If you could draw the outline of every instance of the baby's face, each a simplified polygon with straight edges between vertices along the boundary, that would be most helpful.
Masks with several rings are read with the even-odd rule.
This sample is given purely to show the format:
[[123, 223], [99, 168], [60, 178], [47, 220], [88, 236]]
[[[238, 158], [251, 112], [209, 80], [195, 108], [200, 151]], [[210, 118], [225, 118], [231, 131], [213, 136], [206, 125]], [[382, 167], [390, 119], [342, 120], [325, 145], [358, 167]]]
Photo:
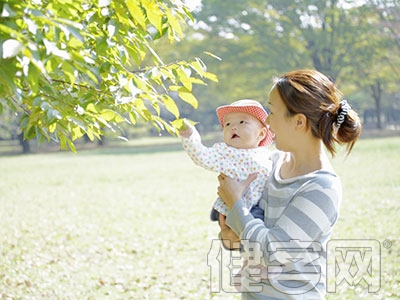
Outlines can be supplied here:
[[226, 114], [223, 120], [223, 138], [225, 143], [229, 146], [242, 149], [246, 149], [257, 148], [261, 140], [265, 137], [266, 133], [266, 129], [258, 119], [251, 115], [246, 113], [238, 112], [231, 112], [233, 113]]

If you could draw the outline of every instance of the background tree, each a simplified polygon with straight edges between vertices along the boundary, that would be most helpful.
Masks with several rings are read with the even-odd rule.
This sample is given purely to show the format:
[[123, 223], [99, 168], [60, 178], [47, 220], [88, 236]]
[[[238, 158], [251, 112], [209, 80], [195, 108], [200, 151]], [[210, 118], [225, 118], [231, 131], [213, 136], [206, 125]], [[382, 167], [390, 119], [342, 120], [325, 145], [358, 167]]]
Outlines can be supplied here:
[[333, 78], [337, 78], [345, 65], [345, 57], [357, 41], [357, 34], [352, 26], [350, 12], [339, 5], [339, 1], [322, 1], [310, 0], [298, 2], [286, 0], [271, 0], [267, 2], [258, 0], [239, 1], [235, 0], [227, 2], [210, 0], [202, 0], [202, 10], [193, 14], [197, 20], [196, 35], [202, 34], [199, 42], [221, 58], [220, 62], [210, 62], [209, 66], [218, 74], [219, 82], [217, 86], [208, 87], [206, 92], [200, 86], [198, 96], [203, 99], [204, 93], [212, 94], [215, 100], [214, 105], [228, 102], [239, 98], [250, 97], [261, 101], [265, 100], [272, 77], [294, 68], [314, 68], [329, 75]]
[[[388, 0], [367, 1], [361, 5], [354, 1], [327, 1], [307, 0], [303, 1], [277, 0], [262, 1], [258, 0], [228, 1], [203, 0], [201, 10], [194, 13], [196, 23], [192, 41], [184, 46], [198, 51], [202, 46], [220, 57], [221, 61], [216, 62], [212, 61], [206, 64], [219, 76], [219, 85], [211, 85], [204, 89], [200, 87], [196, 88], [196, 94], [204, 101], [208, 101], [213, 108], [224, 103], [245, 97], [251, 97], [264, 102], [273, 77], [293, 68], [314, 68], [332, 77], [351, 100], [356, 109], [369, 109], [376, 106], [376, 97], [383, 99], [398, 90], [398, 86], [392, 89], [395, 78], [390, 70], [397, 68], [399, 55], [394, 53], [396, 40], [393, 27], [398, 28], [395, 16], [399, 14], [398, 1]], [[382, 17], [391, 29], [385, 28], [383, 21], [377, 21]], [[195, 113], [203, 118], [202, 107]]]
[[[156, 128], [174, 133], [173, 124], [163, 119], [160, 115], [161, 107], [165, 107], [176, 119], [181, 115], [174, 99], [170, 95], [171, 90], [193, 107], [197, 107], [197, 101], [192, 92], [193, 84], [205, 84], [204, 79], [216, 80], [215, 76], [207, 72], [204, 62], [199, 57], [186, 61], [165, 62], [153, 49], [152, 41], [167, 36], [170, 43], [183, 37], [181, 25], [192, 17], [186, 6], [179, 1], [139, 0], [89, 0], [84, 2], [71, 0], [53, 1], [17, 1], [8, 0], [0, 2], [0, 106], [6, 106], [18, 114], [25, 140], [36, 137], [40, 141], [54, 140], [60, 143], [61, 148], [69, 148], [75, 151], [74, 141], [86, 134], [92, 140], [101, 138], [107, 129], [118, 133], [120, 123], [126, 122], [134, 125], [139, 118], [153, 124]], [[152, 60], [152, 65], [144, 65], [144, 60], [150, 56]]]
[[[396, 83], [400, 81], [400, 69], [399, 50], [398, 46], [400, 35], [396, 33], [396, 26], [399, 27], [400, 21], [399, 16], [400, 6], [394, 6], [395, 2], [390, 0], [381, 0], [379, 1], [371, 1], [364, 5], [353, 9], [353, 27], [358, 29], [359, 42], [349, 52], [346, 60], [348, 66], [344, 77], [346, 81], [353, 81], [356, 89], [364, 90], [366, 95], [372, 100], [373, 108], [368, 107], [368, 102], [365, 101], [361, 104], [365, 110], [365, 115], [364, 122], [367, 126], [370, 121], [367, 118], [372, 116], [376, 121], [376, 127], [381, 130], [385, 127], [382, 119], [385, 110], [392, 110], [396, 108], [396, 104], [389, 96], [399, 90]], [[384, 102], [385, 98], [389, 101]]]
[[[199, 126], [206, 130], [218, 129], [218, 121], [215, 115], [215, 108], [219, 105], [225, 104], [241, 98], [251, 98], [265, 102], [272, 77], [297, 66], [308, 59], [302, 52], [297, 50], [298, 42], [276, 32], [275, 25], [268, 16], [271, 11], [265, 8], [265, 1], [209, 1], [203, 0], [201, 11], [194, 12], [194, 16], [197, 21], [191, 30], [186, 31], [185, 43], [179, 43], [177, 47], [169, 48], [169, 54], [173, 57], [180, 53], [196, 53], [204, 51], [210, 51], [220, 58], [219, 60], [206, 60], [206, 64], [214, 73], [218, 74], [218, 83], [212, 83], [206, 87], [199, 86], [195, 88], [195, 93], [202, 103], [193, 115], [193, 110], [188, 110], [187, 116], [199, 122]], [[286, 47], [286, 42], [289, 46], [287, 50], [283, 51], [281, 47]], [[163, 50], [168, 50], [164, 43]]]

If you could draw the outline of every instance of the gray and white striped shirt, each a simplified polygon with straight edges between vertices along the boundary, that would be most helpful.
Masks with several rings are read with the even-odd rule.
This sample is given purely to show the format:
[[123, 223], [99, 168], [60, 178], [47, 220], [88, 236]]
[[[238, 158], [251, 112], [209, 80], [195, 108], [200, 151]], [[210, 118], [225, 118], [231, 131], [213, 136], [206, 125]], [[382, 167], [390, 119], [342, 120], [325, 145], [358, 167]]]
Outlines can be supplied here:
[[254, 219], [243, 204], [242, 200], [237, 201], [227, 216], [227, 223], [240, 238], [247, 256], [253, 259], [244, 270], [246, 275], [242, 279], [242, 299], [324, 299], [326, 280], [326, 245], [330, 237], [332, 229], [337, 221], [342, 194], [341, 182], [338, 176], [330, 170], [320, 170], [294, 178], [284, 179], [280, 177], [280, 168], [283, 161], [284, 153], [276, 150], [271, 156], [274, 166], [263, 196], [258, 205], [265, 210], [265, 220]]

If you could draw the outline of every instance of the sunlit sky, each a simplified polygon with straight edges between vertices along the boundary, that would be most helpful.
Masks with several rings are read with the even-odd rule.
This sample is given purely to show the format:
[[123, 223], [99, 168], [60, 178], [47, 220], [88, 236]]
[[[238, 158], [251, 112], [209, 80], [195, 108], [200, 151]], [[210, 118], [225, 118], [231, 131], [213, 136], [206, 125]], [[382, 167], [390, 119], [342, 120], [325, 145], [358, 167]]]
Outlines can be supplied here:
[[193, 9], [200, 5], [201, 1], [202, 0], [182, 0], [192, 9]]
[[[342, 7], [346, 8], [354, 6], [358, 6], [364, 4], [365, 2], [365, 0], [358, 0], [350, 1], [346, 0], [342, 0], [338, 2], [340, 3], [341, 2]], [[201, 0], [182, 0], [192, 9], [193, 9], [197, 7], [201, 4]]]

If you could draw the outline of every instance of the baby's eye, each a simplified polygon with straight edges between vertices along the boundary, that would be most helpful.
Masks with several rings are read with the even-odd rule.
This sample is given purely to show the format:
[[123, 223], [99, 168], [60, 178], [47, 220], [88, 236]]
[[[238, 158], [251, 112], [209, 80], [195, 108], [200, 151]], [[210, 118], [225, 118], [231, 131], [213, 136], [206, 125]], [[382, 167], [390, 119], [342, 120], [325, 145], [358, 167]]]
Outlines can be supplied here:
[[239, 124], [245, 124], [247, 122], [243, 120], [239, 122], [241, 123]]
[[230, 123], [229, 122], [224, 125], [226, 126], [230, 126]]

